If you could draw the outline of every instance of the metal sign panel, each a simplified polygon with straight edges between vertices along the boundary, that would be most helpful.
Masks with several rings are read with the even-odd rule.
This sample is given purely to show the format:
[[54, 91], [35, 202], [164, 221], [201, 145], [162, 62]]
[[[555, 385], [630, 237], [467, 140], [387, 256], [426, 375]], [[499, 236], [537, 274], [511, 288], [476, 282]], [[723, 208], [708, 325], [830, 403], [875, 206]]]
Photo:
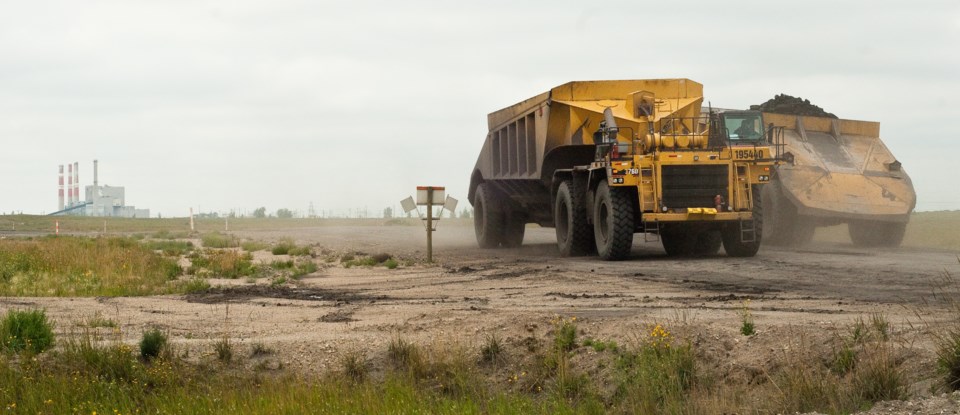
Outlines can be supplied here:
[[458, 200], [450, 196], [447, 196], [443, 206], [445, 210], [446, 210], [453, 213], [454, 215], [456, 212], [456, 208], [458, 204]]
[[432, 205], [443, 205], [445, 197], [445, 188], [436, 186], [417, 186], [417, 192], [416, 205], [427, 205], [429, 198], [429, 192], [433, 192]]
[[403, 209], [405, 213], [408, 213], [412, 211], [416, 210], [416, 205], [413, 198], [411, 197], [406, 197], [408, 198], [404, 199], [400, 202]]

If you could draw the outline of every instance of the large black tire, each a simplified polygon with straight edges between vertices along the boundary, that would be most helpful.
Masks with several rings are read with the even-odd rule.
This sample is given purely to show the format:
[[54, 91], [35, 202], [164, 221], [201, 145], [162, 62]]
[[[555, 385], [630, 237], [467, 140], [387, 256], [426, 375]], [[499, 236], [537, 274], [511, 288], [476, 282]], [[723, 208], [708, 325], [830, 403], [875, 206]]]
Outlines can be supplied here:
[[872, 221], [853, 221], [848, 224], [850, 237], [854, 245], [864, 247], [898, 247], [902, 242], [906, 228], [907, 223]]
[[687, 231], [683, 226], [675, 224], [663, 224], [660, 233], [660, 239], [665, 251], [668, 256], [687, 256], [693, 253], [696, 240], [691, 232]]
[[594, 210], [594, 234], [598, 255], [605, 260], [622, 260], [629, 256], [632, 246], [635, 227], [633, 202], [627, 189], [623, 188], [610, 188], [606, 182], [601, 182], [596, 191]]
[[753, 216], [753, 225], [755, 229], [755, 234], [754, 241], [745, 243], [742, 239], [741, 225], [740, 221], [728, 223], [721, 231], [722, 244], [728, 256], [735, 257], [750, 257], [755, 256], [759, 249], [763, 234], [763, 216], [764, 212], [762, 200], [760, 196], [760, 189], [755, 185], [751, 190], [754, 197]]
[[585, 193], [580, 186], [575, 185], [574, 181], [567, 180], [561, 183], [557, 191], [554, 214], [555, 226], [559, 251], [562, 256], [582, 256], [592, 253], [594, 244], [593, 235], [593, 230], [588, 223], [585, 202]]
[[766, 241], [775, 245], [788, 246], [802, 246], [810, 243], [814, 235], [816, 225], [813, 219], [799, 215], [797, 208], [786, 196], [780, 182], [776, 180], [762, 188], [760, 202], [767, 207], [767, 215], [763, 237]]
[[722, 240], [721, 232], [714, 230], [705, 230], [696, 235], [692, 252], [696, 256], [705, 256], [717, 254], [721, 248]]
[[526, 216], [517, 212], [508, 212], [505, 216], [505, 221], [503, 229], [503, 234], [501, 242], [501, 246], [507, 248], [515, 248], [521, 246], [524, 237], [526, 224]]
[[719, 231], [713, 230], [697, 230], [690, 226], [678, 225], [669, 225], [662, 229], [660, 237], [665, 250], [668, 256], [704, 256], [717, 254], [722, 244], [722, 237]]
[[500, 203], [494, 191], [485, 184], [480, 183], [475, 191], [474, 206], [474, 224], [476, 237], [480, 248], [489, 249], [498, 247], [503, 239], [504, 231], [504, 217]]

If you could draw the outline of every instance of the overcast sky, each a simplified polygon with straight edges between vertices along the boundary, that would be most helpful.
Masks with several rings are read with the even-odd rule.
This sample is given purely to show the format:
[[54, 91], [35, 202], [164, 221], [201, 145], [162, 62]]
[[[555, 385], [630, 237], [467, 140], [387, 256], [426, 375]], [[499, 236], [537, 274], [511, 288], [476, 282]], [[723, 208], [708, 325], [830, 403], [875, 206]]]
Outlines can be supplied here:
[[881, 121], [881, 136], [912, 177], [918, 194], [917, 210], [960, 209], [960, 95], [960, 1], [793, 1], [779, 7], [773, 1], [473, 2], [447, 1], [332, 2], [312, 1], [1, 1], [0, 37], [0, 212], [48, 213], [57, 209], [57, 166], [78, 160], [82, 185], [92, 184], [92, 159], [99, 159], [101, 184], [126, 186], [127, 203], [166, 216], [185, 215], [190, 207], [216, 212], [288, 209], [306, 212], [309, 205], [341, 213], [364, 206], [374, 215], [414, 192], [415, 185], [442, 185], [465, 206], [470, 173], [487, 132], [486, 114], [572, 80], [669, 78], [686, 77], [704, 84], [706, 99], [717, 107], [744, 108], [783, 93], [804, 97], [843, 118]]

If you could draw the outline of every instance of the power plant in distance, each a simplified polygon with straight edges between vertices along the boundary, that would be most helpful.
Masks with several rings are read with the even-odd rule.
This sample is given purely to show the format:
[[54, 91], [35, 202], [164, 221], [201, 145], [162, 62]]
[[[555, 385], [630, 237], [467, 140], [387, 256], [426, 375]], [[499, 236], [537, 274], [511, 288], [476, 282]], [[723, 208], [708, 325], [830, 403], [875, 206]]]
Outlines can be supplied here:
[[59, 165], [58, 210], [48, 215], [61, 215], [107, 217], [142, 218], [150, 218], [149, 209], [139, 209], [125, 204], [125, 188], [121, 186], [110, 186], [106, 185], [100, 186], [98, 182], [98, 160], [93, 160], [93, 173], [94, 177], [93, 184], [85, 187], [85, 201], [80, 199], [79, 163], [67, 164], [67, 185], [64, 184], [64, 165]]

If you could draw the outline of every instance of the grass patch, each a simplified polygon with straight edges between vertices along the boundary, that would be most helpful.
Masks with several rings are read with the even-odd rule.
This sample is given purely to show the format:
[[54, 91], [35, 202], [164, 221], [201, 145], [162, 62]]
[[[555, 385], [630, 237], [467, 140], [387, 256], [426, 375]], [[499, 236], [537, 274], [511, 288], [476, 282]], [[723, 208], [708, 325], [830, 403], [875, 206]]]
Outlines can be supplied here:
[[90, 318], [83, 323], [83, 325], [89, 328], [113, 328], [117, 327], [117, 323], [112, 320], [103, 317], [100, 312], [96, 312], [94, 316]]
[[233, 345], [229, 338], [224, 337], [214, 343], [214, 353], [218, 360], [224, 363], [229, 363], [232, 361], [234, 354], [233, 349]]
[[[374, 266], [378, 264], [374, 258], [368, 257], [364, 257], [360, 258], [352, 259], [343, 262], [343, 258], [341, 258], [341, 262], [345, 268], [350, 268], [355, 266], [370, 267]], [[352, 258], [352, 254], [350, 257]]]
[[268, 244], [262, 242], [256, 241], [242, 241], [241, 244], [241, 248], [245, 251], [249, 252], [253, 252], [265, 250], [270, 247]]
[[134, 296], [160, 294], [176, 292], [177, 286], [169, 283], [183, 272], [175, 260], [161, 256], [140, 242], [129, 238], [90, 238], [62, 236], [31, 239], [0, 239], [0, 295], [9, 296]]
[[[887, 338], [887, 326], [880, 324], [867, 324], [859, 317], [847, 330], [847, 337], [838, 337], [835, 341], [833, 356], [824, 362], [815, 356], [816, 347], [807, 344], [803, 338], [797, 352], [790, 352], [783, 363], [783, 369], [771, 378], [777, 392], [774, 411], [782, 413], [804, 412], [852, 413], [868, 409], [877, 401], [907, 399], [907, 379], [896, 358], [896, 347]], [[881, 315], [875, 315], [872, 321], [886, 321]]]
[[371, 256], [372, 259], [378, 264], [384, 263], [386, 261], [392, 259], [392, 255], [387, 253], [379, 253]]
[[33, 310], [9, 310], [0, 321], [0, 350], [9, 353], [17, 353], [26, 352], [32, 354], [39, 354], [52, 346], [54, 341], [54, 334], [52, 330], [52, 324], [48, 321], [44, 311], [35, 309]]
[[295, 264], [293, 260], [275, 260], [270, 263], [271, 268], [278, 270], [285, 270], [293, 268]]
[[201, 237], [203, 247], [208, 248], [220, 248], [218, 249], [240, 247], [240, 242], [235, 236], [216, 232], [204, 234]]
[[[16, 413], [134, 413], [302, 413], [306, 407], [313, 413], [562, 414], [591, 413], [791, 413], [798, 412], [849, 413], [868, 409], [874, 400], [905, 398], [902, 374], [896, 370], [894, 341], [882, 341], [871, 323], [867, 341], [855, 343], [846, 331], [842, 337], [852, 348], [857, 364], [843, 376], [831, 370], [808, 343], [784, 353], [785, 361], [774, 363], [762, 383], [741, 384], [741, 389], [731, 388], [726, 378], [713, 379], [701, 369], [691, 342], [676, 338], [662, 325], [651, 326], [632, 343], [597, 355], [584, 348], [566, 348], [565, 331], [555, 329], [568, 319], [555, 319], [554, 328], [543, 341], [545, 354], [522, 356], [494, 367], [486, 362], [499, 360], [512, 345], [489, 335], [479, 346], [481, 359], [455, 344], [435, 343], [420, 347], [397, 334], [386, 347], [384, 359], [371, 358], [362, 350], [344, 352], [332, 372], [317, 377], [283, 372], [282, 363], [260, 358], [252, 370], [246, 371], [239, 365], [190, 364], [170, 352], [160, 352], [155, 359], [138, 359], [131, 346], [118, 341], [99, 341], [88, 332], [61, 340], [61, 347], [32, 359], [9, 359], [0, 364], [0, 391], [13, 398], [1, 404], [16, 404]], [[227, 364], [235, 358], [235, 345], [226, 337], [213, 344], [215, 358]], [[251, 358], [273, 353], [260, 343], [251, 345]], [[389, 364], [374, 377], [371, 365], [380, 360]], [[608, 344], [593, 340], [583, 340], [584, 345]]]
[[362, 382], [368, 378], [369, 374], [369, 362], [365, 353], [361, 351], [349, 351], [341, 356], [340, 360], [341, 370], [345, 377], [355, 382]]
[[202, 278], [194, 277], [181, 282], [179, 285], [180, 291], [186, 294], [194, 294], [207, 292], [211, 287], [208, 281]]
[[292, 278], [298, 279], [304, 276], [315, 272], [319, 269], [317, 265], [312, 261], [308, 260], [297, 264], [292, 275]]
[[554, 345], [557, 350], [563, 352], [568, 352], [577, 347], [576, 336], [577, 336], [576, 317], [572, 317], [568, 319], [557, 317], [553, 322], [555, 334], [554, 341]]
[[307, 256], [312, 256], [312, 249], [307, 246], [298, 246], [290, 239], [285, 239], [272, 246], [271, 253], [275, 255]]
[[504, 349], [499, 337], [495, 334], [492, 334], [487, 336], [486, 340], [480, 350], [480, 361], [486, 363], [499, 363], [503, 361]]
[[390, 269], [394, 269], [398, 267], [398, 263], [395, 259], [391, 258], [383, 262], [383, 264], [386, 268]]
[[594, 351], [599, 352], [609, 351], [616, 352], [620, 349], [619, 345], [613, 340], [605, 341], [594, 339], [588, 338], [583, 340], [583, 346], [587, 347], [591, 347]]
[[253, 264], [251, 254], [244, 252], [233, 250], [216, 250], [208, 249], [201, 252], [195, 252], [188, 257], [192, 263], [186, 273], [199, 276], [208, 276], [233, 279], [253, 275], [257, 269]]
[[153, 329], [143, 333], [142, 339], [139, 344], [140, 356], [146, 360], [151, 360], [159, 357], [161, 352], [167, 343], [167, 337], [164, 333], [157, 329]]
[[251, 350], [251, 354], [250, 352], [251, 357], [257, 357], [270, 355], [274, 353], [274, 350], [266, 346], [261, 342], [257, 342], [252, 345]]
[[179, 256], [184, 255], [193, 250], [193, 243], [188, 241], [170, 240], [150, 240], [142, 243], [149, 249], [155, 251], [159, 251], [167, 256]]
[[739, 313], [741, 318], [741, 324], [740, 331], [742, 335], [746, 336], [750, 336], [756, 333], [754, 321], [752, 313], [749, 307], [749, 298], [743, 302], [743, 305]]
[[393, 338], [388, 346], [388, 357], [395, 369], [399, 369], [409, 371], [413, 373], [422, 373], [424, 364], [422, 353], [418, 346], [407, 341], [398, 335]]
[[163, 239], [167, 240], [180, 239], [184, 239], [189, 237], [189, 233], [185, 231], [172, 231], [164, 229], [156, 232], [151, 235], [151, 238], [156, 239]]

